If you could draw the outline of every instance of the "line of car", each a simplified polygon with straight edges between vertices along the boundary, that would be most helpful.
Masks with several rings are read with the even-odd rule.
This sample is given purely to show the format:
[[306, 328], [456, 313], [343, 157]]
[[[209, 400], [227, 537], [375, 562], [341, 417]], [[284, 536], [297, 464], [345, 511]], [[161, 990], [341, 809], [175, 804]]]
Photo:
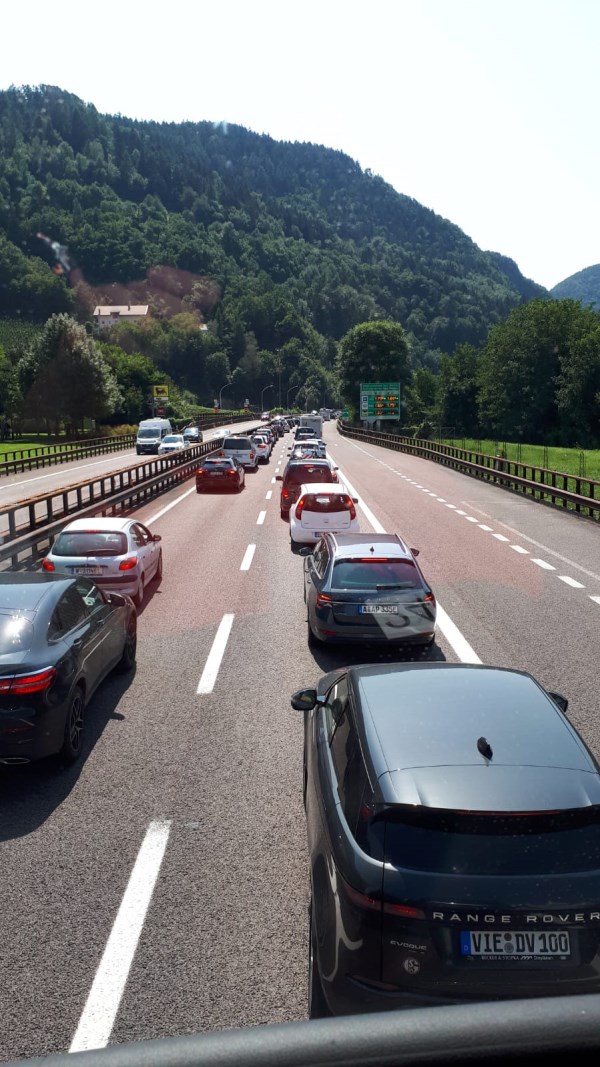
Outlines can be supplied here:
[[[306, 814], [310, 875], [308, 958], [309, 1014], [311, 1018], [409, 1007], [600, 991], [600, 767], [568, 720], [566, 697], [546, 690], [527, 672], [484, 665], [388, 661], [339, 667], [292, 696], [292, 707], [304, 714], [302, 790]], [[281, 516], [289, 516], [292, 542], [302, 542], [308, 645], [334, 644], [348, 649], [355, 661], [357, 650], [411, 645], [429, 649], [435, 640], [436, 600], [411, 550], [398, 534], [369, 534], [350, 529], [337, 501], [336, 472], [316, 483], [317, 459], [293, 459], [282, 477]], [[354, 502], [347, 494], [350, 528]]]

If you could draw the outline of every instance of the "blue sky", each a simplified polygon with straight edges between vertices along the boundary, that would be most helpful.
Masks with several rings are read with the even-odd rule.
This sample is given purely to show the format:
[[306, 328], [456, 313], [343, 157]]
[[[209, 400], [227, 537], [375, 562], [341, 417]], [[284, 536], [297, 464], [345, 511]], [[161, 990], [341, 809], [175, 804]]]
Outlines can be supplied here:
[[55, 84], [94, 104], [100, 111], [156, 120], [226, 120], [284, 140], [312, 141], [342, 150], [397, 188], [457, 224], [482, 247], [514, 258], [525, 275], [549, 287], [582, 268], [600, 262], [600, 214], [597, 207], [600, 140], [597, 127], [600, 80], [600, 4], [593, 0], [288, 0], [214, 0], [123, 2], [104, 9], [86, 2], [54, 4], [31, 0], [27, 4], [2, 6], [3, 50], [0, 86]]

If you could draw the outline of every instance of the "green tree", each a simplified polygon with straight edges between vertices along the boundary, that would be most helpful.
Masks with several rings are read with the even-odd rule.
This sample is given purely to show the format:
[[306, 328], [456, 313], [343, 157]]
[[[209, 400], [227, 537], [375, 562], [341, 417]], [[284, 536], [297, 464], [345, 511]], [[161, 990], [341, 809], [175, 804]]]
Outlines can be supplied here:
[[17, 371], [24, 399], [24, 415], [40, 420], [44, 419], [57, 425], [63, 420], [71, 427], [83, 426], [84, 417], [103, 418], [112, 413], [123, 401], [114, 373], [104, 361], [99, 347], [87, 334], [84, 328], [66, 314], [58, 314], [51, 317], [27, 354], [18, 362]]
[[340, 384], [342, 395], [348, 403], [356, 402], [361, 382], [388, 381], [406, 384], [410, 381], [409, 352], [407, 341], [402, 326], [398, 323], [390, 321], [365, 322], [352, 328], [341, 340], [338, 367]]
[[598, 448], [600, 444], [600, 315], [597, 327], [573, 342], [568, 352], [561, 357], [561, 369], [557, 383], [557, 403], [561, 418], [562, 436], [565, 443], [587, 448]]
[[478, 350], [469, 345], [459, 345], [452, 356], [442, 355], [440, 363], [438, 382], [438, 402], [437, 421], [443, 426], [454, 428], [455, 433], [466, 435], [476, 433], [478, 426], [478, 377], [480, 358]]
[[431, 370], [424, 368], [417, 368], [413, 373], [411, 384], [406, 388], [402, 402], [404, 410], [404, 417], [402, 421], [415, 426], [425, 421], [437, 421], [437, 408], [438, 378]]

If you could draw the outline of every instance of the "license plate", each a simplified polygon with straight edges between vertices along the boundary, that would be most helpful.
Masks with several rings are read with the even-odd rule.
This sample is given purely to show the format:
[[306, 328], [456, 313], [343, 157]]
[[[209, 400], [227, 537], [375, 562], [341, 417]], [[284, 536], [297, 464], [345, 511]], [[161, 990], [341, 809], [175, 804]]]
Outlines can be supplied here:
[[75, 567], [73, 570], [74, 574], [79, 575], [102, 575], [102, 567], [84, 566], [81, 567]]
[[319, 538], [320, 538], [323, 536], [323, 532], [321, 531], [313, 531], [313, 536], [318, 539]]
[[366, 604], [368, 605], [358, 605], [358, 614], [398, 614], [398, 605]]
[[219, 471], [210, 471], [209, 474], [210, 477], [219, 477], [223, 476], [223, 472]]
[[565, 959], [571, 956], [570, 937], [568, 932], [563, 930], [555, 931], [520, 931], [462, 931], [460, 935], [460, 950], [462, 956], [493, 959], [515, 959], [520, 960], [537, 959]]

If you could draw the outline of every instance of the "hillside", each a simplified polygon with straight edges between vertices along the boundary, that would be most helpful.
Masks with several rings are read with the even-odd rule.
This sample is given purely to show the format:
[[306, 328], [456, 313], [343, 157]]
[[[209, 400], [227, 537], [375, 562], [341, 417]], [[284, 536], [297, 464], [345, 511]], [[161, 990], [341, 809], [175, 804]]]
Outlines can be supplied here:
[[[482, 344], [490, 326], [504, 320], [514, 306], [546, 291], [523, 277], [510, 259], [480, 250], [459, 228], [396, 190], [342, 153], [311, 144], [282, 143], [239, 127], [206, 123], [161, 124], [103, 115], [71, 94], [48, 86], [0, 92], [0, 316], [42, 321], [53, 311], [74, 309], [84, 319], [97, 300], [147, 299], [158, 317], [185, 311], [209, 321], [213, 343], [234, 369], [244, 355], [276, 351], [295, 340], [319, 365], [332, 366], [336, 342], [354, 324], [368, 319], [391, 318], [401, 322], [409, 337], [415, 364], [436, 366], [441, 352], [451, 352], [458, 343]], [[79, 287], [75, 293], [48, 269], [55, 259], [36, 234], [43, 233], [68, 248]]]
[[578, 272], [559, 283], [551, 291], [551, 295], [556, 298], [569, 298], [580, 300], [583, 305], [593, 304], [600, 309], [600, 264], [596, 264]]

